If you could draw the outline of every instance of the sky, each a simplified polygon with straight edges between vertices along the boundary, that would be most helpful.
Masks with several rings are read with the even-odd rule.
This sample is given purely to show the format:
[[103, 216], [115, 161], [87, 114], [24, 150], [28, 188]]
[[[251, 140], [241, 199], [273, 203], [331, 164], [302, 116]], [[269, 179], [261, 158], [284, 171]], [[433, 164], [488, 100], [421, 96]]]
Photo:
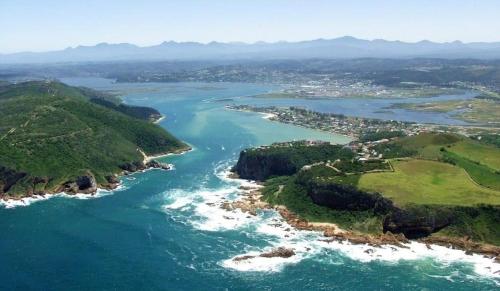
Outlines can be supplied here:
[[296, 41], [323, 38], [334, 38], [348, 35], [365, 39], [382, 39], [415, 42], [423, 39], [439, 42], [459, 40], [466, 42], [483, 41], [487, 42], [500, 41], [500, 0], [341, 0], [230, 0], [134, 0], [0, 0], [0, 53], [11, 53], [23, 51], [44, 51], [57, 50], [80, 45], [94, 45], [101, 42], [116, 43], [127, 42], [142, 46], [154, 45], [166, 41], [228, 42], [233, 41], [253, 42], [260, 41]]

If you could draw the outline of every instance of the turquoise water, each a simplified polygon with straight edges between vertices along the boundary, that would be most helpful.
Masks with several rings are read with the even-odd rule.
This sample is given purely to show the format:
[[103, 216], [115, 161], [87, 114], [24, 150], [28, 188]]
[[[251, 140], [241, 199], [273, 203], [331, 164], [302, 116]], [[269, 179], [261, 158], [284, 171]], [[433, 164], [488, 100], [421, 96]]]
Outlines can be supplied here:
[[[223, 108], [225, 103], [211, 100], [263, 93], [273, 88], [249, 84], [115, 84], [99, 79], [66, 79], [69, 83], [120, 91], [128, 103], [153, 106], [168, 117], [160, 124], [192, 145], [194, 150], [184, 155], [167, 157], [162, 160], [174, 163], [176, 170], [167, 172], [152, 170], [123, 179], [123, 189], [110, 193], [101, 193], [99, 198], [82, 200], [59, 197], [34, 203], [29, 206], [8, 209], [0, 208], [0, 290], [22, 289], [59, 290], [87, 289], [162, 290], [314, 290], [349, 289], [372, 290], [388, 289], [451, 290], [492, 290], [498, 287], [498, 279], [492, 278], [490, 261], [441, 248], [426, 252], [434, 258], [423, 256], [425, 247], [414, 245], [407, 249], [376, 249], [366, 252], [371, 247], [334, 244], [319, 241], [319, 234], [290, 230], [273, 211], [262, 212], [256, 217], [220, 209], [222, 201], [238, 198], [240, 184], [224, 178], [224, 173], [235, 161], [240, 150], [246, 147], [283, 140], [307, 138], [328, 140], [341, 143], [348, 142], [347, 138], [267, 121], [258, 114], [228, 111]], [[295, 247], [297, 255], [287, 259], [261, 259], [235, 264], [231, 258], [246, 254], [256, 254], [280, 246]]]

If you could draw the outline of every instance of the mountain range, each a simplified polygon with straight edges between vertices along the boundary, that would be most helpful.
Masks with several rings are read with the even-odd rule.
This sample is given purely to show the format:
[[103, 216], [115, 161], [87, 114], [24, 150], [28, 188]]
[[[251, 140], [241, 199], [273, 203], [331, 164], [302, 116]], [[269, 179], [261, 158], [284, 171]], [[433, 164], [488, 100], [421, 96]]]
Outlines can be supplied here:
[[440, 43], [425, 40], [413, 43], [398, 41], [390, 41], [381, 39], [371, 40], [360, 39], [348, 36], [332, 39], [323, 39], [295, 42], [278, 42], [270, 43], [264, 42], [248, 43], [232, 42], [228, 43], [212, 42], [206, 44], [195, 42], [164, 42], [158, 45], [143, 47], [128, 43], [111, 44], [103, 43], [92, 46], [84, 46], [70, 47], [63, 50], [46, 52], [24, 52], [9, 54], [0, 54], [0, 63], [44, 63], [67, 62], [90, 62], [136, 60], [146, 61], [169, 60], [226, 60], [249, 59], [298, 59], [317, 58], [340, 59], [363, 58], [369, 57], [378, 58], [416, 58], [420, 57], [431, 58], [468, 58], [491, 59], [500, 58], [500, 42], [480, 42], [466, 43], [459, 41]]

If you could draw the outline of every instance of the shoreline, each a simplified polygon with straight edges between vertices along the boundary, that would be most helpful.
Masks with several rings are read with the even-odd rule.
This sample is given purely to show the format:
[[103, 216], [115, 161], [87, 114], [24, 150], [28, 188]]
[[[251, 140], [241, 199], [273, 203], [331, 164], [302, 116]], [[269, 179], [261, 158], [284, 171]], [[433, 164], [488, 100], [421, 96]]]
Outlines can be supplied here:
[[143, 156], [143, 163], [145, 164], [151, 161], [156, 159], [174, 155], [181, 155], [185, 154], [194, 150], [194, 149], [195, 148], [190, 145], [188, 143], [186, 148], [179, 149], [172, 152], [164, 153], [157, 154], [149, 156], [145, 154], [142, 150], [138, 149], [139, 151]]
[[153, 121], [154, 124], [158, 124], [166, 118], [166, 116], [162, 115], [161, 116], [161, 117]]
[[41, 201], [47, 200], [58, 197], [71, 198], [83, 200], [100, 198], [106, 196], [113, 194], [116, 191], [121, 191], [126, 189], [121, 182], [114, 187], [98, 187], [96, 191], [91, 193], [73, 193], [59, 192], [39, 194], [34, 194], [30, 196], [12, 197], [7, 198], [9, 199], [0, 198], [0, 207], [7, 209], [12, 209], [12, 208], [29, 206], [34, 203]]
[[[485, 243], [473, 241], [468, 238], [451, 237], [441, 236], [431, 236], [409, 241], [403, 234], [394, 234], [390, 232], [379, 234], [369, 234], [344, 230], [334, 223], [322, 222], [310, 222], [300, 217], [282, 205], [273, 205], [261, 200], [262, 196], [260, 190], [263, 186], [257, 183], [256, 186], [239, 186], [243, 193], [243, 198], [233, 201], [225, 203], [220, 207], [228, 211], [238, 209], [243, 212], [256, 216], [258, 211], [265, 210], [272, 210], [278, 212], [286, 223], [298, 230], [314, 231], [323, 233], [323, 238], [322, 242], [329, 243], [341, 243], [346, 242], [357, 245], [367, 245], [373, 247], [391, 246], [406, 249], [413, 243], [422, 243], [428, 251], [433, 250], [433, 247], [443, 247], [454, 250], [459, 250], [464, 251], [466, 255], [479, 255], [492, 260], [497, 264], [500, 264], [500, 247]], [[241, 179], [233, 172], [229, 172], [226, 178], [236, 181], [238, 180], [253, 181]]]
[[[123, 190], [123, 183], [117, 179], [118, 177], [122, 178], [131, 174], [139, 172], [143, 172], [154, 169], [161, 169], [159, 168], [150, 166], [146, 166], [146, 164], [154, 160], [154, 159], [174, 155], [182, 155], [195, 149], [189, 145], [184, 149], [180, 149], [173, 152], [151, 156], [145, 155], [143, 151], [139, 150], [141, 154], [143, 154], [144, 158], [143, 162], [146, 167], [132, 172], [130, 171], [124, 170], [117, 174], [112, 175], [119, 181], [116, 183], [110, 183], [106, 185], [97, 184], [95, 190], [90, 192], [83, 192], [72, 193], [61, 191], [49, 191], [42, 193], [20, 196], [8, 196], [0, 197], [0, 207], [3, 207], [7, 209], [23, 206], [28, 206], [33, 203], [49, 199], [55, 197], [61, 197], [83, 199], [88, 199], [97, 198], [109, 195], [115, 191]], [[174, 169], [173, 164], [167, 164], [170, 166], [170, 170]]]
[[312, 130], [324, 133], [332, 134], [342, 136], [351, 139], [350, 143], [351, 142], [357, 139], [357, 136], [353, 135], [349, 135], [342, 133], [330, 131], [309, 127], [302, 125], [292, 123], [284, 122], [283, 122], [279, 120], [271, 119], [278, 116], [277, 115], [273, 113], [261, 112], [249, 110], [244, 110], [231, 108], [227, 105], [223, 107], [227, 110], [229, 110], [239, 112], [244, 112], [258, 114], [264, 115], [261, 117], [271, 122], [276, 122], [282, 124], [294, 126], [301, 128]]
[[262, 118], [267, 120], [272, 121], [271, 118], [273, 118], [277, 117], [277, 115], [273, 113], [263, 113], [262, 112], [263, 116]]

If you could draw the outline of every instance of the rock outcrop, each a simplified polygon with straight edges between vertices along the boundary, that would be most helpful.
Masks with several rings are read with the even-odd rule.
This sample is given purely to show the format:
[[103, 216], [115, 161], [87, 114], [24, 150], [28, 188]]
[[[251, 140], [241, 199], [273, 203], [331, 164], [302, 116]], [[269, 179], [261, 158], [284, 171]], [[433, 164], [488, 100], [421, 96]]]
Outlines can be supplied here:
[[268, 252], [262, 253], [257, 256], [248, 255], [237, 257], [232, 260], [237, 261], [242, 261], [255, 258], [257, 257], [272, 258], [277, 257], [284, 258], [288, 258], [294, 256], [295, 254], [294, 250], [290, 248], [280, 247], [277, 248], [272, 250]]
[[121, 169], [127, 172], [133, 172], [140, 171], [146, 169], [146, 165], [141, 161], [133, 161], [135, 162], [131, 162], [125, 163], [119, 166]]
[[87, 176], [81, 176], [77, 177], [76, 182], [78, 186], [79, 191], [81, 191], [81, 193], [93, 193], [97, 191], [97, 184], [95, 179], [94, 176], [90, 175], [85, 175]]
[[295, 255], [295, 253], [293, 249], [283, 247], [279, 247], [276, 249], [274, 249], [269, 252], [263, 253], [258, 256], [262, 257], [269, 258], [275, 257], [288, 258]]
[[248, 149], [241, 152], [237, 163], [233, 169], [241, 178], [262, 181], [272, 176], [277, 176], [292, 175], [298, 172], [303, 166], [327, 160], [335, 160], [340, 158], [351, 159], [354, 155], [350, 149], [346, 149], [339, 145], [332, 145], [327, 143], [323, 143], [312, 145], [304, 141], [276, 144], [267, 147], [263, 147], [254, 149]]
[[7, 192], [14, 185], [20, 180], [24, 178], [27, 174], [22, 172], [18, 172], [13, 170], [6, 167], [0, 166], [0, 195], [1, 195]]
[[383, 245], [391, 245], [396, 246], [402, 248], [406, 248], [405, 243], [409, 243], [409, 240], [402, 234], [394, 234], [390, 232], [387, 232], [383, 234], [376, 235], [360, 234], [362, 233], [345, 232], [329, 233], [325, 231], [324, 236], [330, 238], [325, 242], [340, 241], [348, 241], [354, 244], [366, 244], [375, 247], [379, 247]]
[[120, 168], [126, 172], [131, 173], [145, 170], [149, 168], [154, 168], [166, 170], [171, 170], [171, 165], [169, 164], [159, 162], [156, 160], [150, 160], [145, 163], [141, 161], [139, 161], [131, 162], [120, 165]]
[[90, 174], [86, 174], [88, 175], [79, 176], [73, 181], [69, 181], [65, 183], [62, 190], [67, 193], [72, 194], [81, 193], [88, 194], [92, 194], [96, 192], [97, 190], [97, 184], [94, 176]]
[[119, 180], [117, 175], [109, 175], [105, 177], [107, 181], [110, 185], [115, 185], [120, 183], [120, 180]]
[[383, 222], [383, 228], [384, 232], [403, 233], [408, 238], [413, 239], [425, 237], [448, 226], [453, 222], [454, 214], [452, 211], [445, 209], [436, 210], [435, 208], [419, 207], [414, 207], [406, 209], [396, 209], [386, 216]]
[[152, 161], [148, 161], [145, 166], [148, 168], [153, 168], [167, 170], [171, 170], [171, 165], [169, 164], [159, 162], [155, 160], [150, 160]]
[[309, 195], [315, 204], [338, 210], [363, 211], [368, 210], [373, 210], [375, 214], [386, 214], [395, 209], [391, 200], [384, 198], [380, 193], [370, 193], [359, 190], [352, 186], [343, 185], [331, 183], [318, 183], [312, 182], [307, 185]]
[[420, 239], [421, 242], [426, 243], [430, 248], [430, 245], [438, 245], [450, 248], [459, 249], [463, 250], [469, 254], [473, 253], [477, 253], [493, 258], [500, 263], [500, 247], [489, 244], [480, 243], [472, 241], [469, 237], [464, 237], [462, 238], [452, 237], [436, 236], [432, 236]]
[[241, 151], [238, 161], [232, 171], [238, 174], [239, 177], [243, 179], [249, 179], [258, 181], [262, 181], [274, 175], [278, 176], [281, 175], [292, 175], [299, 169], [292, 163], [286, 155], [280, 154], [271, 154], [261, 153], [254, 151]]

